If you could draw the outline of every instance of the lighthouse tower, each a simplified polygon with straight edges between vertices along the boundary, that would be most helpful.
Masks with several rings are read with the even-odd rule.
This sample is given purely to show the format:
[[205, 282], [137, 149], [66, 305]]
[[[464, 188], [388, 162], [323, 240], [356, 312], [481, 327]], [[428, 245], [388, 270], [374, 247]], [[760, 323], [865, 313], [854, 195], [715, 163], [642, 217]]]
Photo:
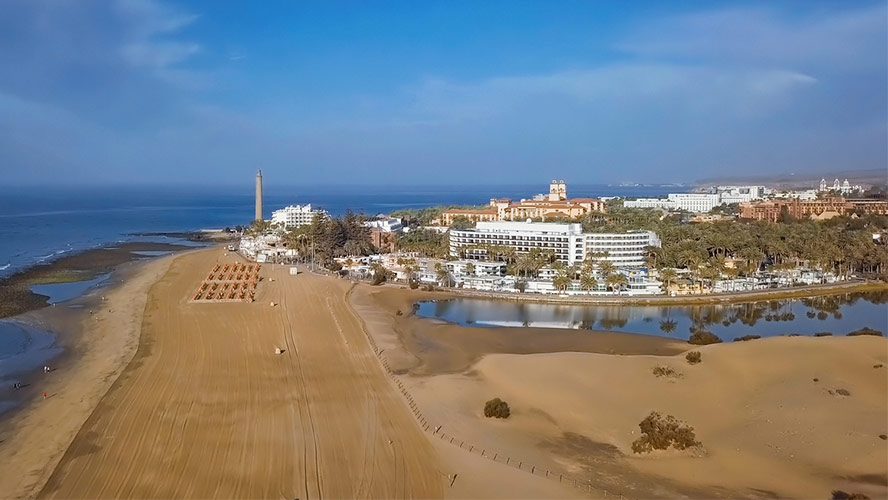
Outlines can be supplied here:
[[255, 206], [255, 220], [259, 221], [263, 220], [263, 198], [262, 177], [261, 170], [257, 170], [256, 183]]

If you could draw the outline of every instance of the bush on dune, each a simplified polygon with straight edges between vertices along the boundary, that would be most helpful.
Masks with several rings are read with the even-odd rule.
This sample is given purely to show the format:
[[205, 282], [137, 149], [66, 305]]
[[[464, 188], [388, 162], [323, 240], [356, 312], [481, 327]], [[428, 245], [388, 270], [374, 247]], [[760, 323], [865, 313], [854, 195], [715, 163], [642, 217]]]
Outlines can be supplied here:
[[706, 345], [718, 343], [721, 343], [722, 341], [718, 336], [710, 332], [703, 330], [698, 330], [693, 333], [690, 337], [688, 341], [690, 344], [697, 345]]
[[484, 415], [488, 418], [508, 418], [510, 415], [510, 409], [507, 403], [498, 398], [495, 398], [486, 402], [484, 408]]
[[864, 335], [873, 336], [877, 336], [881, 337], [884, 336], [882, 332], [877, 330], [866, 327], [859, 329], [848, 333], [847, 336], [860, 336]]
[[734, 342], [741, 341], [747, 341], [752, 340], [759, 339], [762, 337], [758, 335], [745, 335], [743, 336], [734, 338], [733, 340]]
[[642, 436], [631, 444], [634, 453], [646, 453], [656, 450], [665, 450], [671, 447], [678, 450], [682, 450], [702, 445], [696, 438], [693, 428], [669, 415], [664, 417], [658, 412], [654, 411], [639, 424]]
[[701, 353], [698, 351], [692, 351], [687, 353], [686, 358], [686, 359], [688, 363], [693, 365], [694, 364], [700, 363], [702, 360]]
[[864, 494], [860, 493], [848, 493], [844, 491], [840, 490], [833, 490], [831, 500], [869, 500], [870, 497]]
[[660, 377], [676, 377], [681, 376], [675, 370], [670, 367], [666, 366], [657, 366], [653, 368], [652, 372], [655, 376]]

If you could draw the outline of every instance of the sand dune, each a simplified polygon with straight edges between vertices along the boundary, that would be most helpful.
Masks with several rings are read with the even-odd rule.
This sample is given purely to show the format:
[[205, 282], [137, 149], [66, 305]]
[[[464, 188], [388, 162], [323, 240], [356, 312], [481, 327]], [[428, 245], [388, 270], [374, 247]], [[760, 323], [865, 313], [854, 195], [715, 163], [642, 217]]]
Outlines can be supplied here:
[[[349, 283], [310, 275], [288, 276], [285, 269], [262, 269], [265, 278], [255, 303], [191, 304], [186, 301], [221, 252], [217, 250], [177, 258], [167, 275], [152, 288], [145, 314], [141, 342], [135, 358], [86, 422], [42, 492], [46, 498], [294, 498], [441, 497], [444, 481], [433, 449], [379, 367], [344, 299]], [[286, 349], [283, 355], [274, 355], [275, 345]]]
[[[403, 379], [428, 419], [462, 440], [534, 465], [590, 480], [598, 489], [637, 498], [699, 498], [768, 497], [829, 498], [833, 490], [867, 493], [872, 498], [888, 498], [888, 443], [878, 436], [888, 432], [888, 340], [877, 337], [784, 337], [699, 347], [704, 362], [690, 366], [683, 353], [694, 348], [686, 343], [638, 335], [556, 331], [527, 328], [465, 328], [398, 314], [419, 298], [438, 296], [394, 289], [380, 290], [365, 287], [351, 299], [376, 338], [407, 373]], [[694, 427], [704, 449], [691, 452], [658, 452], [642, 456], [631, 453], [631, 442], [639, 437], [638, 423], [653, 410], [678, 417]], [[506, 422], [482, 417], [483, 402], [495, 396], [508, 400], [514, 413]], [[681, 375], [673, 378], [654, 377], [652, 370], [657, 366], [670, 366]], [[850, 397], [835, 392], [845, 388]]]
[[[455, 433], [530, 460], [589, 475], [599, 484], [634, 496], [767, 497], [827, 498], [834, 489], [863, 492], [874, 498], [888, 497], [888, 443], [878, 437], [888, 431], [888, 379], [885, 366], [888, 355], [884, 338], [776, 338], [743, 343], [711, 346], [701, 349], [704, 362], [690, 367], [682, 356], [620, 356], [580, 353], [525, 355], [489, 355], [476, 365], [471, 376], [449, 375], [414, 381], [413, 390], [428, 415], [440, 415]], [[638, 423], [653, 410], [673, 415], [692, 425], [704, 447], [704, 454], [670, 451], [641, 456], [631, 453], [631, 442], [639, 436]], [[506, 422], [492, 422], [479, 415], [484, 399], [499, 395], [510, 403], [516, 414]], [[678, 378], [657, 378], [651, 373], [654, 366], [670, 366], [682, 375]], [[847, 397], [834, 393], [839, 388], [851, 392]]]

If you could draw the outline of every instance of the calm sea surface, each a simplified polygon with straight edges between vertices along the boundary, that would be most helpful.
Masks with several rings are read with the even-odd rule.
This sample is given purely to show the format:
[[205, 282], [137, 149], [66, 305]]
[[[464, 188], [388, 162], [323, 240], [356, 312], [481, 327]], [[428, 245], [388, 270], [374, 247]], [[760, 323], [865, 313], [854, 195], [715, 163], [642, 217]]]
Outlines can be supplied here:
[[702, 329], [714, 333], [726, 341], [746, 335], [774, 336], [792, 334], [812, 335], [823, 331], [842, 336], [854, 330], [868, 328], [888, 334], [888, 292], [877, 292], [734, 304], [683, 306], [591, 306], [528, 303], [479, 299], [458, 299], [421, 302], [417, 314], [421, 316], [440, 319], [466, 326], [490, 327], [494, 326], [564, 328], [629, 332], [684, 339], [688, 339], [693, 329]]
[[[0, 278], [36, 263], [53, 259], [66, 253], [134, 238], [132, 233], [189, 231], [247, 224], [252, 220], [254, 209], [254, 185], [249, 182], [240, 187], [108, 188], [3, 188], [0, 197]], [[548, 184], [522, 186], [352, 187], [319, 186], [275, 187], [266, 178], [264, 212], [269, 219], [271, 211], [289, 204], [311, 204], [339, 216], [347, 210], [371, 214], [385, 213], [402, 208], [419, 208], [443, 204], [486, 204], [491, 197], [527, 198], [548, 188]], [[600, 196], [654, 196], [682, 189], [673, 187], [622, 187], [598, 185], [570, 185], [568, 193], [571, 197]]]

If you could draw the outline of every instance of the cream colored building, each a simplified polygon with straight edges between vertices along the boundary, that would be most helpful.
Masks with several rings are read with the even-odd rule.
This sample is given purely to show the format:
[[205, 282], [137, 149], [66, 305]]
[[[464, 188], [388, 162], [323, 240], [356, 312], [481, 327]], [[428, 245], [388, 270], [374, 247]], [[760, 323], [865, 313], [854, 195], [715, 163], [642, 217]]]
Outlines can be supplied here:
[[476, 210], [453, 209], [442, 213], [442, 223], [449, 226], [456, 217], [463, 216], [474, 222], [497, 221], [523, 221], [527, 219], [540, 219], [544, 220], [563, 219], [574, 219], [592, 212], [602, 212], [606, 211], [606, 205], [602, 200], [594, 198], [580, 198], [568, 199], [566, 184], [563, 180], [551, 180], [548, 196], [539, 195], [531, 199], [525, 199], [515, 202], [508, 198], [492, 198], [487, 208]]

